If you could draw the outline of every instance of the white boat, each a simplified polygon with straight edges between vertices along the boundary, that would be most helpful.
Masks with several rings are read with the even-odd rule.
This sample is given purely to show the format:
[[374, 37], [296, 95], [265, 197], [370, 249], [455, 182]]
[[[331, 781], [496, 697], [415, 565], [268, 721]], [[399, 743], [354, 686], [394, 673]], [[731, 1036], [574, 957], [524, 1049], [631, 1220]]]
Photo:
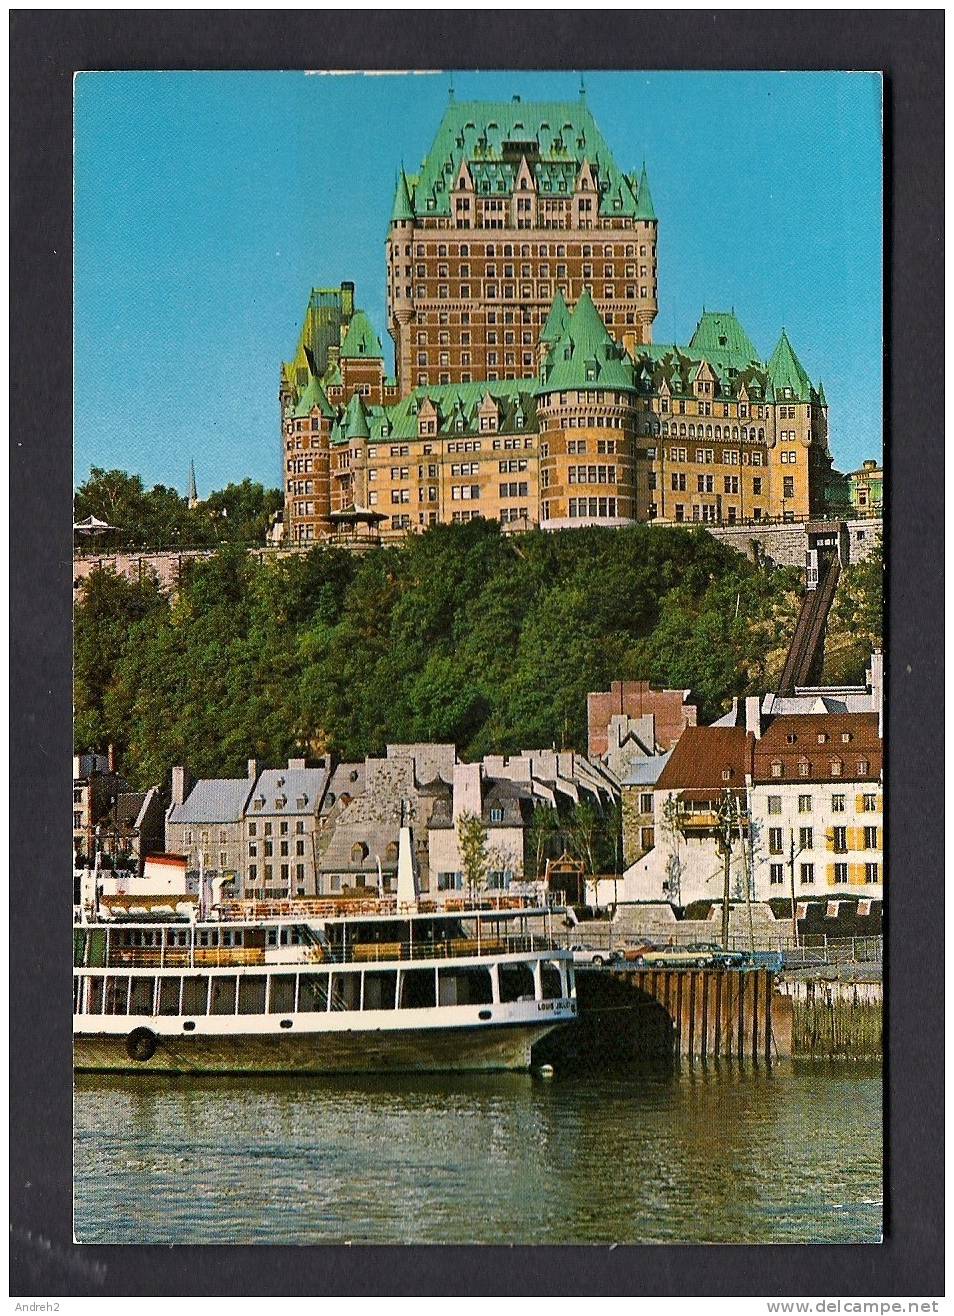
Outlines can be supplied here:
[[524, 897], [500, 897], [439, 907], [393, 900], [292, 901], [277, 903], [223, 902], [203, 915], [169, 917], [167, 896], [162, 913], [84, 909], [74, 929], [74, 1067], [79, 1070], [130, 1070], [175, 1073], [300, 1073], [445, 1071], [529, 1068], [532, 1045], [556, 1026], [575, 1019], [577, 1007], [572, 955], [558, 946], [552, 924], [561, 911]]

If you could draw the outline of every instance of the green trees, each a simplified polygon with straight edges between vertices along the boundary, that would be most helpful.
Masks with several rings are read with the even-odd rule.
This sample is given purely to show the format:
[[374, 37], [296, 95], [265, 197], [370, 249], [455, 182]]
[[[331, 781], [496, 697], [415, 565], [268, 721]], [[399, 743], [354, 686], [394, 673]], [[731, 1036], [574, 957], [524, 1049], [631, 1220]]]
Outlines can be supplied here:
[[[464, 758], [545, 746], [586, 748], [586, 693], [617, 679], [648, 678], [659, 684], [691, 689], [700, 704], [700, 722], [721, 713], [731, 697], [766, 688], [781, 667], [798, 606], [796, 573], [760, 570], [704, 533], [639, 526], [621, 530], [589, 529], [507, 538], [494, 523], [476, 521], [460, 526], [439, 526], [402, 544], [358, 556], [330, 546], [262, 564], [233, 545], [192, 565], [175, 600], [150, 583], [134, 587], [105, 572], [92, 573], [76, 607], [76, 735], [82, 748], [113, 742], [123, 751], [126, 773], [145, 786], [185, 758], [195, 771], [215, 775], [243, 774], [248, 756], [276, 763], [294, 751], [360, 758], [382, 752], [387, 741], [453, 740]], [[603, 846], [593, 857], [600, 871], [613, 871], [612, 851]], [[127, 485], [119, 485], [117, 497], [133, 497]], [[114, 515], [102, 502], [96, 515]]]
[[89, 478], [75, 491], [74, 516], [79, 521], [91, 515], [115, 527], [115, 531], [95, 541], [97, 546], [142, 549], [160, 549], [215, 546], [221, 543], [262, 544], [275, 513], [282, 508], [283, 496], [279, 490], [267, 490], [260, 484], [247, 479], [212, 494], [195, 509], [174, 489], [159, 484], [147, 490], [139, 476], [116, 470], [92, 468]]
[[850, 683], [862, 681], [873, 648], [883, 648], [884, 592], [883, 540], [879, 537], [867, 559], [842, 569], [829, 621], [826, 639], [825, 680]]
[[485, 883], [489, 864], [489, 858], [487, 846], [487, 830], [480, 816], [470, 812], [461, 812], [457, 822], [457, 838], [468, 896], [473, 899]]

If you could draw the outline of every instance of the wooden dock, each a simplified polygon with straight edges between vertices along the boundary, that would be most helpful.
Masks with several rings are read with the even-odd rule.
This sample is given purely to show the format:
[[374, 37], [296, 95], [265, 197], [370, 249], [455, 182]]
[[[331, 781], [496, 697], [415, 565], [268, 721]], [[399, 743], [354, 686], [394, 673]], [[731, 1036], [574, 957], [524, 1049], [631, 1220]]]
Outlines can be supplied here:
[[606, 1024], [605, 1035], [634, 1040], [634, 1050], [652, 1049], [656, 1054], [667, 1049], [671, 1056], [704, 1060], [774, 1060], [792, 1055], [793, 1007], [791, 999], [779, 991], [773, 973], [767, 969], [743, 970], [714, 968], [658, 969], [614, 966], [609, 969], [576, 970], [581, 1025], [598, 1019]]

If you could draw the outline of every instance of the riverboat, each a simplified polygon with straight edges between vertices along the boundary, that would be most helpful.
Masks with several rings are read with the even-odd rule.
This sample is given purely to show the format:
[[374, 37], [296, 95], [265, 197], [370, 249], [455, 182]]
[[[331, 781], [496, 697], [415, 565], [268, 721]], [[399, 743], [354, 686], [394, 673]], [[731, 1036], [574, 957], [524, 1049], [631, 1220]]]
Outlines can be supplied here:
[[532, 1045], [555, 1027], [576, 1017], [577, 1006], [572, 954], [559, 946], [553, 923], [563, 911], [530, 897], [489, 896], [442, 905], [393, 899], [259, 902], [224, 899], [204, 910], [200, 901], [98, 900], [82, 907], [74, 927], [74, 1065], [77, 1070], [129, 1070], [174, 1073], [341, 1073], [452, 1071], [529, 1068]]

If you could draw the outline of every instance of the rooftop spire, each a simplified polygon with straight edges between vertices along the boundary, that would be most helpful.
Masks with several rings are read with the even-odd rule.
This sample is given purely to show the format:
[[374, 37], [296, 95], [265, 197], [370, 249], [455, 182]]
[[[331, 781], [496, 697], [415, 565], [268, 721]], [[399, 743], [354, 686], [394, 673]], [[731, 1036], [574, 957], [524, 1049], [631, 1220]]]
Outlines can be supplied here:
[[413, 221], [415, 216], [407, 177], [402, 163], [399, 177], [397, 183], [391, 219], [392, 223], [396, 222]]
[[642, 166], [638, 187], [635, 217], [639, 219], [655, 221], [657, 218], [650, 190], [645, 161]]
[[194, 460], [190, 460], [190, 475], [189, 484], [188, 507], [191, 509], [197, 506], [199, 502], [197, 491], [194, 464]]

